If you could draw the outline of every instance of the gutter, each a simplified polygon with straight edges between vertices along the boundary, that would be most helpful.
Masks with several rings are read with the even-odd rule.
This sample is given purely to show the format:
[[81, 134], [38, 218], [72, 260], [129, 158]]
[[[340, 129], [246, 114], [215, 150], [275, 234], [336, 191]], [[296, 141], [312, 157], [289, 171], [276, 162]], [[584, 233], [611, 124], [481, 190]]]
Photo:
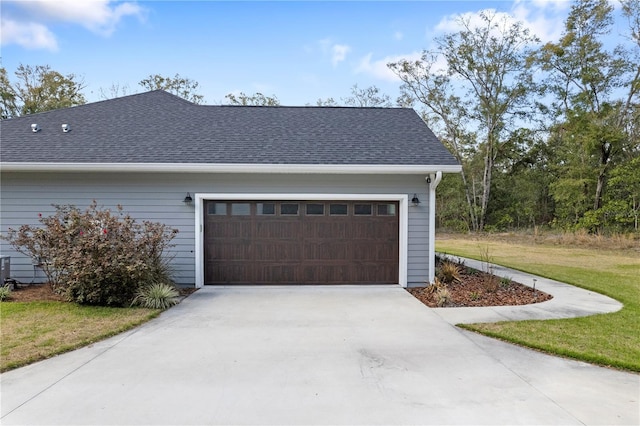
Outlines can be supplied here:
[[29, 172], [135, 172], [147, 173], [156, 172], [179, 173], [268, 173], [333, 174], [430, 174], [436, 171], [448, 173], [457, 173], [461, 171], [461, 165], [444, 166], [440, 165], [330, 165], [312, 164], [252, 164], [246, 163], [240, 164], [216, 163], [63, 163], [41, 162], [0, 162], [0, 171]]

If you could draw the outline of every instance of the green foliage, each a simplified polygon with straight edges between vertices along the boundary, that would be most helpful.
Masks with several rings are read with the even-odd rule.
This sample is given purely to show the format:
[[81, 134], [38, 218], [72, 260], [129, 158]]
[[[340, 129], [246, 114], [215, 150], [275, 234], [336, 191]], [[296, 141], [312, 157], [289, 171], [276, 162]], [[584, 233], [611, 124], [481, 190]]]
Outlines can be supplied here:
[[640, 154], [631, 159], [621, 164], [613, 169], [610, 174], [609, 185], [609, 193], [606, 195], [604, 204], [602, 208], [602, 212], [606, 226], [616, 231], [623, 231], [627, 229], [639, 230], [640, 214]]
[[329, 97], [325, 99], [321, 98], [318, 98], [315, 104], [315, 106], [321, 106], [334, 107], [338, 106], [338, 103], [331, 97]]
[[504, 288], [509, 286], [511, 284], [512, 280], [510, 277], [502, 277], [500, 280], [500, 286]]
[[163, 224], [146, 221], [138, 223], [118, 206], [116, 214], [107, 209], [99, 209], [95, 200], [84, 212], [73, 206], [53, 206], [57, 209], [54, 215], [40, 218], [41, 227], [25, 225], [16, 230], [10, 228], [5, 238], [19, 252], [38, 260], [56, 292], [77, 303], [111, 306], [123, 306], [130, 303], [143, 283], [161, 280], [167, 282], [169, 278], [163, 253], [177, 233], [176, 229], [170, 229]]
[[[482, 230], [485, 226], [492, 187], [492, 178], [500, 159], [512, 155], [515, 140], [512, 136], [517, 130], [517, 119], [527, 118], [534, 103], [529, 98], [534, 95], [533, 74], [528, 62], [529, 46], [537, 41], [520, 22], [512, 23], [491, 12], [480, 12], [479, 22], [471, 22], [470, 18], [461, 17], [458, 22], [462, 30], [454, 33], [449, 33], [436, 40], [438, 47], [434, 52], [424, 52], [420, 61], [410, 61], [403, 60], [388, 65], [402, 80], [403, 103], [407, 103], [407, 98], [414, 98], [425, 107], [426, 122], [435, 124], [444, 141], [463, 167], [462, 177], [471, 230]], [[443, 62], [446, 68], [444, 72], [437, 70]]]
[[85, 83], [73, 74], [64, 75], [51, 69], [49, 65], [40, 65], [34, 66], [20, 64], [15, 72], [17, 83], [11, 83], [4, 68], [0, 68], [0, 92], [2, 104], [0, 113], [2, 119], [84, 104], [86, 100], [82, 92], [85, 87]]
[[250, 96], [245, 94], [244, 92], [239, 92], [241, 93], [235, 96], [232, 92], [224, 96], [228, 101], [230, 105], [257, 106], [276, 106], [280, 105], [278, 98], [274, 95], [270, 97], [258, 92]]
[[0, 119], [5, 119], [13, 116], [18, 115], [17, 96], [13, 87], [10, 82], [5, 68], [0, 68]]
[[445, 261], [439, 266], [437, 274], [441, 282], [445, 284], [449, 284], [455, 282], [459, 282], [461, 274], [461, 269], [459, 265], [455, 263], [449, 261]]
[[167, 77], [157, 74], [151, 75], [139, 82], [138, 84], [147, 90], [164, 90], [196, 104], [202, 104], [204, 100], [203, 96], [197, 93], [199, 83], [189, 78], [183, 77], [177, 74], [173, 77]]
[[445, 286], [443, 286], [436, 291], [436, 302], [438, 307], [444, 307], [450, 302], [451, 296], [449, 289]]
[[445, 174], [436, 191], [436, 225], [440, 228], [456, 232], [467, 232], [472, 229], [471, 220], [469, 213], [468, 206], [464, 198], [464, 183], [460, 174]]
[[[556, 207], [555, 224], [565, 229], [587, 229], [592, 232], [599, 231], [610, 224], [610, 213], [601, 210], [608, 197], [607, 191], [608, 179], [615, 167], [627, 158], [638, 156], [637, 126], [633, 125], [636, 112], [640, 85], [640, 70], [637, 59], [628, 50], [618, 47], [608, 50], [604, 46], [603, 37], [609, 34], [613, 27], [613, 5], [606, 0], [582, 0], [574, 3], [565, 24], [565, 30], [558, 43], [549, 43], [537, 52], [536, 59], [544, 71], [548, 72], [547, 87], [556, 98], [552, 108], [558, 123], [551, 127], [550, 141], [556, 145], [555, 155], [549, 158], [549, 170], [557, 176], [550, 188]], [[638, 0], [630, 0], [623, 3], [623, 13], [629, 18], [631, 39], [637, 40], [640, 23]], [[619, 206], [609, 206], [609, 210], [619, 210]]]
[[392, 105], [389, 95], [380, 93], [380, 89], [374, 85], [363, 89], [359, 89], [356, 83], [351, 89], [351, 96], [342, 99], [345, 105], [355, 107], [391, 107]]
[[6, 300], [11, 298], [11, 294], [12, 292], [11, 288], [9, 284], [4, 284], [6, 285], [0, 286], [0, 301]]
[[132, 303], [133, 304], [146, 308], [153, 309], [166, 309], [178, 303], [179, 301], [179, 294], [173, 285], [157, 282], [151, 284], [142, 286], [138, 291]]
[[[582, 0], [573, 2], [561, 37], [538, 48], [522, 25], [501, 22], [498, 15], [486, 12], [474, 23], [462, 18], [459, 22], [461, 29], [437, 39], [437, 49], [424, 52], [419, 60], [401, 60], [388, 65], [402, 82], [399, 104], [421, 108], [422, 117], [462, 165], [462, 174], [444, 178], [437, 191], [437, 227], [456, 231], [501, 231], [550, 225], [568, 231], [583, 229], [593, 233], [634, 231], [638, 229], [640, 188], [637, 184], [640, 150], [640, 0], [622, 0], [622, 13], [629, 23], [628, 31], [613, 21], [614, 6], [607, 0]], [[603, 41], [613, 30], [626, 45], [614, 46]]]

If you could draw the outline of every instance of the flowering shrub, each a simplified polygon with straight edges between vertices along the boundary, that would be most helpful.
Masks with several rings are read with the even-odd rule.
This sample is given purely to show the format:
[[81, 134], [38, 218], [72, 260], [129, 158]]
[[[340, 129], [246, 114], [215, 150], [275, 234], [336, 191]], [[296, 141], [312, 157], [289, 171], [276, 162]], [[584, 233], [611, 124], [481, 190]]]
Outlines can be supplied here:
[[17, 230], [10, 229], [4, 238], [19, 252], [32, 257], [35, 263], [41, 266], [56, 292], [77, 303], [111, 306], [122, 306], [130, 304], [141, 286], [148, 282], [170, 282], [170, 272], [163, 254], [178, 231], [160, 223], [146, 221], [139, 223], [123, 212], [122, 206], [118, 206], [116, 213], [98, 207], [95, 200], [84, 212], [72, 205], [54, 205], [56, 213], [48, 217], [39, 216], [40, 227], [24, 225]]

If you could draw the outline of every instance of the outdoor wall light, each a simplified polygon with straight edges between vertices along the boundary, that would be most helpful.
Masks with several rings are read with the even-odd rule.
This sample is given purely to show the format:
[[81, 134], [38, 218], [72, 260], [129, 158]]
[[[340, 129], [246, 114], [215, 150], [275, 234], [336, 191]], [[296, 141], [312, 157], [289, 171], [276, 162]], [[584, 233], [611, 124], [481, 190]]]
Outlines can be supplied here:
[[190, 194], [189, 191], [183, 201], [186, 205], [190, 205], [193, 201], [193, 199]]
[[413, 206], [418, 206], [420, 203], [419, 197], [418, 199], [416, 192], [415, 194], [414, 192], [413, 198], [411, 200]]

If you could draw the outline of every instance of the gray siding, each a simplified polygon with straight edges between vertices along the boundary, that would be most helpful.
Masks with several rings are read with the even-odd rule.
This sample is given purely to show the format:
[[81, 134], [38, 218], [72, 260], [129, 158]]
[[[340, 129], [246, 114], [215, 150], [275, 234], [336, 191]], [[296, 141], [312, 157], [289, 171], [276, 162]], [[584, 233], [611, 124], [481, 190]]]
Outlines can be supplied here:
[[[46, 216], [54, 211], [52, 204], [73, 204], [84, 209], [94, 198], [102, 207], [113, 208], [119, 204], [133, 217], [139, 220], [149, 220], [162, 222], [179, 230], [172, 253], [176, 280], [179, 284], [187, 285], [195, 283], [195, 207], [186, 205], [182, 201], [187, 192], [194, 193], [322, 193], [407, 194], [410, 200], [415, 192], [421, 201], [418, 207], [409, 206], [408, 263], [408, 282], [409, 286], [423, 284], [428, 278], [428, 201], [427, 186], [424, 176], [364, 175], [221, 174], [93, 173], [29, 173], [3, 172], [1, 176], [0, 209], [0, 231], [4, 234], [9, 227], [16, 228], [24, 224], [38, 224], [38, 212]], [[13, 251], [6, 241], [1, 241], [0, 251], [4, 255], [11, 255], [11, 276], [23, 282], [30, 282], [34, 273], [30, 259]], [[36, 281], [42, 281], [43, 277], [40, 271]]]

